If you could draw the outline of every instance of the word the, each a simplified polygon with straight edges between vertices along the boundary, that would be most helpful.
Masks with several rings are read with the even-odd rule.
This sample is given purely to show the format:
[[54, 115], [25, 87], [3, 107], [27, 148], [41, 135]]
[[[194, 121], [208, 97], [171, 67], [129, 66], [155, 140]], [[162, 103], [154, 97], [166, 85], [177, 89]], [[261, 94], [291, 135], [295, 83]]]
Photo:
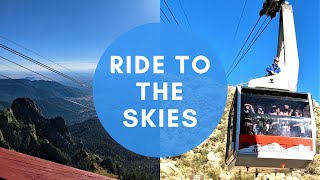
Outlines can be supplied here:
[[[152, 89], [153, 95], [153, 100], [157, 100], [159, 99], [158, 97], [161, 93], [162, 97], [162, 100], [168, 100], [168, 82], [163, 82], [162, 84], [162, 88], [160, 87], [159, 86], [157, 82], [154, 82], [153, 85]], [[183, 84], [181, 83], [183, 82], [172, 82], [171, 85], [171, 99], [169, 100], [183, 100], [183, 99], [182, 95], [179, 96], [178, 94], [182, 94], [182, 90], [181, 88]], [[141, 88], [141, 100], [146, 100], [146, 90], [148, 86], [150, 89], [150, 82], [138, 82], [137, 81], [136, 86]]]

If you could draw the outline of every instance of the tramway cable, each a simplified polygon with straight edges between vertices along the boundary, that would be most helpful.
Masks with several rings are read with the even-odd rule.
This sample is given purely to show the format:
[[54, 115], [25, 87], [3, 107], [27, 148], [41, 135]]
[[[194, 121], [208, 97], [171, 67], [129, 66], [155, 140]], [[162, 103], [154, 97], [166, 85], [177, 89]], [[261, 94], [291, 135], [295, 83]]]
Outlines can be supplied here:
[[189, 26], [189, 27], [192, 32], [192, 28], [188, 18], [185, 11], [181, 2], [181, 0], [179, 0], [179, 3], [185, 17]]
[[0, 56], [0, 58], [9, 62], [25, 69], [32, 72], [45, 78], [49, 80], [54, 81], [53, 79], [42, 74], [32, 70], [24, 66], [9, 59], [2, 56]]
[[242, 9], [242, 11], [238, 22], [234, 36], [232, 41], [234, 41], [236, 36], [238, 32], [239, 27], [243, 16], [244, 12], [247, 2], [247, 0], [246, 0]]
[[167, 0], [163, 0], [163, 1], [165, 4], [167, 8], [171, 14], [177, 25], [179, 26], [179, 24], [176, 19], [174, 15], [166, 1]]
[[87, 88], [91, 88], [89, 86], [84, 83], [73, 78], [65, 74], [42, 63], [21, 53], [11, 48], [0, 43], [0, 48], [4, 49], [12, 53], [25, 59], [38, 65], [55, 73], [80, 85]]
[[241, 48], [236, 57], [236, 59], [235, 57], [232, 63], [227, 72], [229, 72], [233, 66], [237, 59], [241, 53], [244, 47], [251, 36], [251, 35], [255, 29], [261, 18], [261, 15], [256, 22], [254, 26], [249, 34]]
[[68, 70], [68, 71], [73, 73], [74, 74], [79, 76], [80, 77], [84, 78], [84, 76], [76, 72], [75, 72], [68, 68], [56, 62], [55, 62], [52, 60], [36, 52], [35, 51], [28, 48], [12, 40], [11, 40], [8, 38], [1, 35], [0, 34], [0, 38], [4, 39], [24, 49], [48, 61], [54, 63], [54, 64], [59, 66], [66, 70]]
[[[35, 86], [27, 84], [17, 79], [13, 79], [13, 78], [7, 76], [0, 73], [0, 76], [5, 77], [3, 78], [9, 79], [11, 80], [19, 83], [32, 88], [34, 89], [38, 89]], [[45, 99], [41, 98], [35, 98], [38, 99], [42, 100], [50, 104], [52, 104], [56, 106], [64, 109], [74, 113], [77, 114], [78, 114], [78, 113], [74, 111], [69, 109], [56, 104], [49, 101]], [[61, 96], [60, 98], [73, 104], [87, 108], [89, 110], [94, 110], [80, 103], [69, 100], [65, 98], [61, 98]], [[60, 97], [55, 97], [55, 98], [59, 98]]]
[[266, 26], [264, 28], [259, 34], [253, 42], [252, 44], [249, 44], [248, 48], [247, 48], [236, 64], [228, 74], [227, 77], [229, 77], [229, 76], [237, 66], [243, 59], [248, 52], [252, 47], [261, 35], [268, 26], [272, 20], [273, 19], [270, 19]]

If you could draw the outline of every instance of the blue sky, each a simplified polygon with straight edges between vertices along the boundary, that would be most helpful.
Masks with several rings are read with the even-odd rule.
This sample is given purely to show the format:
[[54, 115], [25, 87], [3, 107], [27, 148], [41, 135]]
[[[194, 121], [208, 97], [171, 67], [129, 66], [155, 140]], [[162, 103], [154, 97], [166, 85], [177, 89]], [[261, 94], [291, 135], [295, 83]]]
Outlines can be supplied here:
[[[159, 2], [173, 25], [174, 21], [162, 0], [97, 0], [93, 1], [85, 0], [63, 0], [49, 1], [31, 0], [27, 1], [21, 0], [0, 0], [0, 34], [25, 46], [45, 56], [70, 68], [81, 69], [87, 68], [93, 70], [103, 52], [108, 45], [122, 33], [138, 25], [153, 22], [159, 22]], [[236, 38], [233, 39], [235, 31], [245, 0], [213, 1], [215, 0], [181, 0], [191, 25], [193, 32], [210, 43], [214, 52], [225, 68], [228, 69], [240, 47], [256, 21], [264, 0], [248, 1]], [[316, 99], [320, 101], [319, 83], [319, 1], [311, 0], [307, 2], [299, 0], [289, 1], [293, 6], [296, 27], [297, 39], [300, 62], [300, 68], [298, 90], [311, 92]], [[228, 83], [234, 85], [265, 75], [265, 67], [270, 64], [276, 54], [279, 16], [277, 16], [272, 22], [243, 60], [228, 78]], [[182, 29], [186, 31], [190, 30], [178, 0], [166, 0]], [[8, 45], [16, 47], [8, 42], [0, 40]], [[0, 51], [2, 55], [10, 56], [4, 52]], [[30, 66], [27, 62], [22, 62]], [[16, 59], [21, 62], [24, 60]]]
[[72, 68], [74, 64], [81, 63], [85, 66], [76, 68], [86, 68], [96, 64], [104, 51], [111, 42], [121, 34], [134, 27], [142, 24], [159, 21], [159, 1], [141, 0], [95, 0], [94, 2], [89, 0], [58, 0], [52, 1], [30, 0], [26, 1], [22, 0], [0, 0], [0, 34], [33, 50], [48, 58]]

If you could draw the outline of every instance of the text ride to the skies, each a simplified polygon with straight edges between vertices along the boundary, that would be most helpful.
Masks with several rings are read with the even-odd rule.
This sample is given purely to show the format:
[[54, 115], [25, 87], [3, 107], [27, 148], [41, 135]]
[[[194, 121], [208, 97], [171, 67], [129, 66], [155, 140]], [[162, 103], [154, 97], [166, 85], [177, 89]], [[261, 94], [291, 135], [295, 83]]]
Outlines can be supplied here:
[[[182, 125], [186, 127], [191, 128], [197, 125], [197, 112], [193, 109], [172, 109], [168, 108], [165, 113], [163, 109], [153, 109], [149, 110], [143, 109], [138, 110], [134, 109], [126, 109], [123, 113], [123, 125], [129, 128], [132, 128], [137, 126], [146, 127], [168, 127], [173, 128]], [[110, 74], [142, 74], [150, 71], [154, 74], [165, 74], [164, 67], [165, 65], [164, 56], [153, 56], [152, 63], [151, 63], [149, 59], [144, 56], [133, 56], [135, 57], [128, 56], [124, 57], [118, 56], [111, 56], [110, 61]], [[183, 82], [152, 82], [154, 83], [146, 82], [136, 82], [136, 88], [140, 88], [140, 100], [143, 101], [147, 100], [160, 101], [158, 100], [167, 101], [183, 101]], [[185, 74], [185, 61], [192, 61], [192, 70], [198, 74], [205, 74], [210, 68], [210, 62], [207, 57], [200, 55], [193, 58], [186, 56], [175, 56], [173, 59], [180, 62], [179, 74]], [[198, 68], [197, 63], [203, 61], [205, 65], [203, 68]], [[155, 124], [152, 119], [155, 118], [159, 119], [159, 124]], [[147, 89], [151, 90], [153, 94], [146, 94]], [[158, 117], [153, 117], [153, 114], [157, 111]], [[179, 111], [182, 111], [182, 117], [178, 117]], [[141, 113], [141, 119], [137, 118], [138, 113]], [[163, 115], [167, 113], [167, 119]], [[164, 122], [165, 118], [168, 122]], [[170, 93], [167, 91], [171, 89]]]

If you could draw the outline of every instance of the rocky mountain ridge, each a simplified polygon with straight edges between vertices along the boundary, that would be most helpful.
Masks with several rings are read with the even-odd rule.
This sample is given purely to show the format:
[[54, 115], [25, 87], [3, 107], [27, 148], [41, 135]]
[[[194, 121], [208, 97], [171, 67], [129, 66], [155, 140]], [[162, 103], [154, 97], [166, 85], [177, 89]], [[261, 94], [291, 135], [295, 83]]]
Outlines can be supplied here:
[[30, 98], [17, 98], [12, 103], [11, 107], [0, 110], [0, 146], [9, 149], [33, 156], [85, 170], [94, 172], [102, 175], [109, 176], [121, 179], [158, 179], [159, 173], [159, 159], [145, 157], [134, 153], [126, 149], [113, 140], [109, 134], [107, 133], [98, 119], [94, 117], [85, 121], [71, 125], [67, 125], [65, 120], [61, 117], [49, 118], [44, 117], [40, 107]]

